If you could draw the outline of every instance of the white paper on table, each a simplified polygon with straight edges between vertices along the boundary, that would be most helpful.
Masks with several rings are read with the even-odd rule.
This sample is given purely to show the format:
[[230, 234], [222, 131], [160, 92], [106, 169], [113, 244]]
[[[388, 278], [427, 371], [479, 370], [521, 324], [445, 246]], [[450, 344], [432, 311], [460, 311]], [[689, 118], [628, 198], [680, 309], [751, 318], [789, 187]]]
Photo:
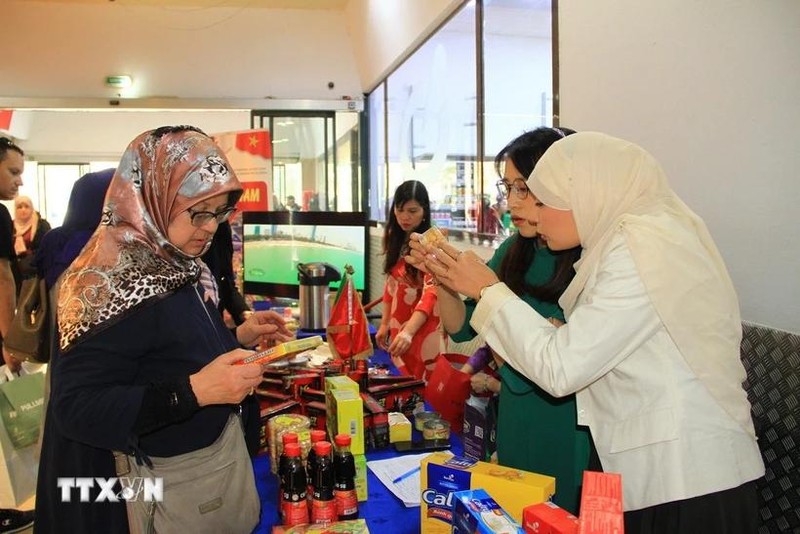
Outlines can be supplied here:
[[400, 456], [388, 459], [368, 461], [367, 465], [380, 481], [397, 497], [402, 501], [405, 507], [415, 507], [420, 505], [420, 470], [396, 483], [391, 482], [404, 474], [420, 466], [421, 461], [432, 453], [423, 453], [421, 454]]

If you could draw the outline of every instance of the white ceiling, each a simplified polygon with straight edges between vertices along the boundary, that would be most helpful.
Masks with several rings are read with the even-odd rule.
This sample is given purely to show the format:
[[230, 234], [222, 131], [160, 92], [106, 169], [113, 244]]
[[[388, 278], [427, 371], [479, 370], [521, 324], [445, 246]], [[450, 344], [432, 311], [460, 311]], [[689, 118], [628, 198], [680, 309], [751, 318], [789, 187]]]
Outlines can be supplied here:
[[69, 4], [104, 4], [113, 3], [119, 5], [161, 7], [182, 7], [186, 8], [197, 7], [213, 7], [217, 8], [230, 7], [262, 8], [271, 9], [297, 9], [320, 10], [344, 10], [349, 0], [20, 0], [24, 2], [35, 2]]

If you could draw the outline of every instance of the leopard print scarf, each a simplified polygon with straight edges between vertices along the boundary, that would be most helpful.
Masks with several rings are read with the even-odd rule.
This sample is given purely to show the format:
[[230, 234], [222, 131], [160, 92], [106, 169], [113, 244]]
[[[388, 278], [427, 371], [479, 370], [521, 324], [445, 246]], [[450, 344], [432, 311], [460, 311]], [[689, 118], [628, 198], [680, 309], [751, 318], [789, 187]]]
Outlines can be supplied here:
[[115, 323], [131, 312], [170, 294], [177, 289], [198, 280], [201, 271], [194, 257], [183, 252], [168, 240], [168, 228], [173, 219], [193, 205], [223, 193], [229, 193], [229, 203], [234, 204], [241, 192], [241, 186], [223, 153], [208, 136], [193, 127], [165, 127], [143, 133], [131, 142], [124, 154], [107, 192], [100, 225], [80, 254], [62, 276], [58, 297], [58, 320], [61, 351], [67, 351], [83, 340]]

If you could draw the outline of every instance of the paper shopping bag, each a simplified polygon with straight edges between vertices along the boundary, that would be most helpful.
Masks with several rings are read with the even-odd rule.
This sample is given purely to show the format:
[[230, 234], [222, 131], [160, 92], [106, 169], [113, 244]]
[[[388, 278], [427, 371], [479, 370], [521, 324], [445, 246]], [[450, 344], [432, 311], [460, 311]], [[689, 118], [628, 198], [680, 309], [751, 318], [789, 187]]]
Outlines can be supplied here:
[[0, 384], [0, 460], [5, 468], [0, 471], [0, 508], [16, 508], [34, 495], [35, 491], [38, 467], [38, 440], [43, 413], [44, 389], [45, 376], [41, 372], [22, 376]]
[[471, 389], [470, 382], [470, 375], [459, 370], [455, 366], [461, 367], [468, 359], [466, 355], [451, 353], [442, 353], [437, 357], [434, 369], [429, 378], [425, 390], [424, 397], [434, 410], [440, 413], [442, 418], [450, 423], [452, 429], [461, 429], [463, 422], [464, 405], [470, 394]]

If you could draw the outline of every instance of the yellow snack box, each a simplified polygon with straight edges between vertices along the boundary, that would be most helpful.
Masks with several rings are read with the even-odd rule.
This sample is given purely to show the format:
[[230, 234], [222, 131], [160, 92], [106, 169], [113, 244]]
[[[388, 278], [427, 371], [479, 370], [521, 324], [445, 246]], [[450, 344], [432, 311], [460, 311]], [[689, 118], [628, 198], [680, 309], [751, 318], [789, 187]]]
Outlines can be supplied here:
[[410, 421], [403, 413], [397, 412], [390, 412], [388, 416], [390, 443], [393, 443], [403, 441], [411, 441], [412, 435], [412, 427]]
[[252, 363], [267, 364], [299, 352], [315, 348], [323, 343], [322, 336], [312, 336], [307, 338], [291, 340], [277, 345], [265, 350], [251, 355], [236, 363], [239, 364], [247, 364]]
[[363, 419], [363, 403], [359, 393], [348, 389], [331, 390], [326, 396], [327, 404], [327, 422], [328, 432], [331, 437], [340, 434], [349, 434], [351, 438], [351, 451], [353, 455], [363, 455], [365, 451]]
[[320, 525], [314, 524], [310, 525], [286, 526], [274, 526], [271, 534], [333, 534], [337, 533], [348, 534], [370, 534], [365, 519], [356, 519], [331, 523], [326, 525]]
[[456, 456], [446, 452], [435, 452], [421, 461], [421, 534], [449, 534], [452, 528], [454, 492], [480, 488], [485, 490], [497, 503], [504, 510], [520, 524], [523, 518], [523, 508], [535, 503], [547, 501], [555, 492], [555, 479], [552, 477]]

